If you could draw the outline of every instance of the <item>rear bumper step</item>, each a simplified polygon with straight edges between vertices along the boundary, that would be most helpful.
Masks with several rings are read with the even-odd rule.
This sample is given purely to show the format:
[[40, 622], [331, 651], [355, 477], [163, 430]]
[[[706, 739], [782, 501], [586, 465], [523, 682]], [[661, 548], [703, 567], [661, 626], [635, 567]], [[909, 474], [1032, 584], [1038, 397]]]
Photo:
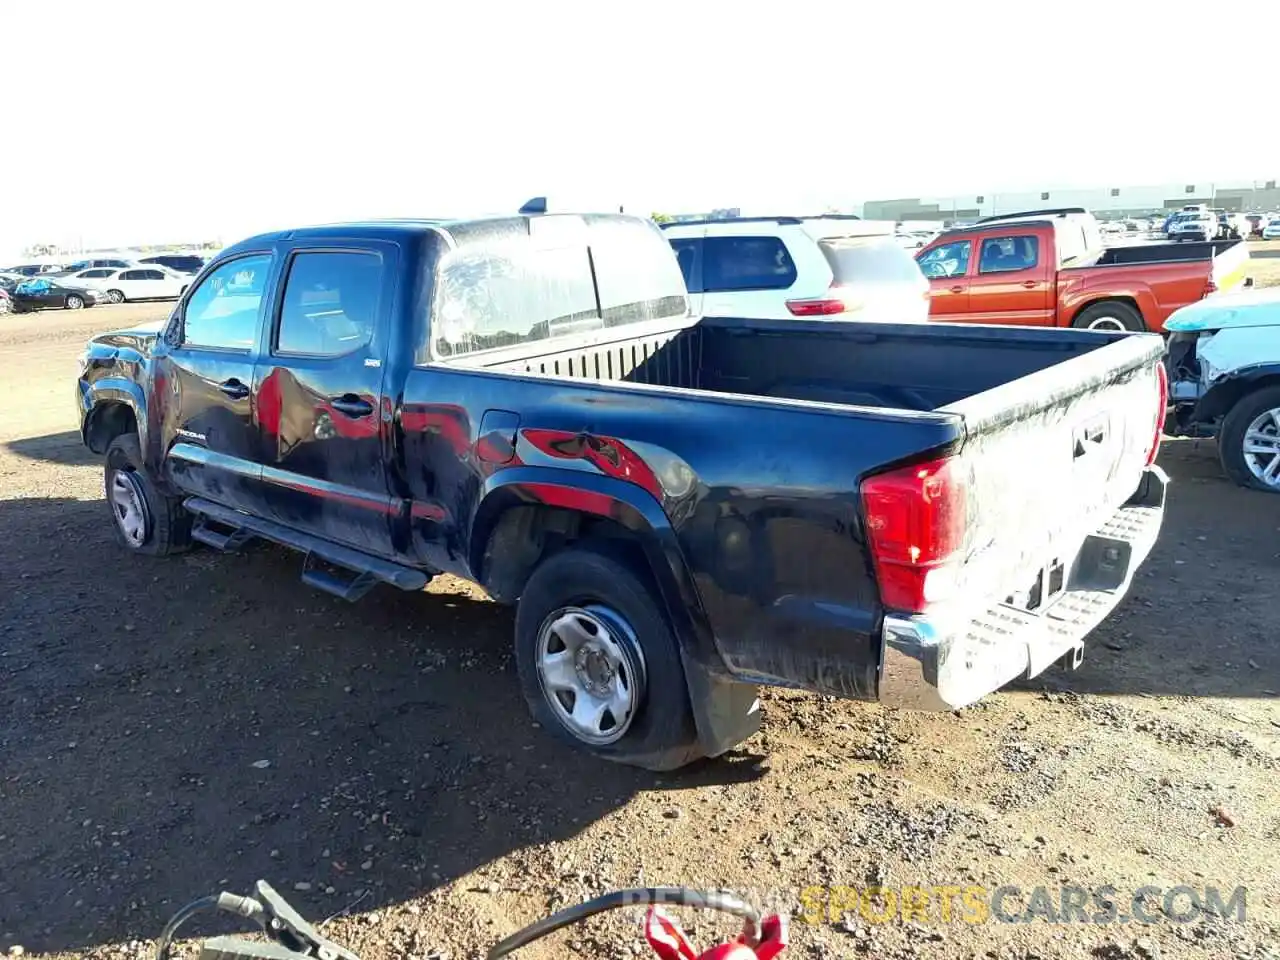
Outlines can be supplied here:
[[[228, 543], [242, 544], [247, 534], [272, 541], [302, 552], [308, 556], [303, 578], [308, 584], [345, 599], [353, 600], [364, 594], [375, 580], [383, 582], [403, 590], [414, 591], [423, 589], [429, 581], [428, 575], [423, 572], [300, 532], [282, 524], [243, 513], [200, 497], [192, 497], [184, 502], [185, 510], [231, 529], [232, 534], [220, 534], [212, 530], [208, 539], [200, 537], [202, 541], [221, 549], [228, 549]], [[312, 559], [318, 559], [331, 565], [352, 571], [357, 575], [351, 582], [344, 582], [333, 575], [312, 566]]]
[[882, 627], [883, 661], [879, 685], [879, 700], [887, 706], [927, 710], [951, 710], [966, 706], [1015, 679], [1035, 676], [1069, 654], [1077, 664], [1085, 636], [1121, 602], [1136, 572], [1153, 547], [1161, 527], [1168, 478], [1159, 467], [1150, 467], [1132, 499], [1087, 539], [1072, 562], [1065, 591], [1041, 613], [997, 603], [962, 626], [951, 628], [926, 616], [886, 616]]

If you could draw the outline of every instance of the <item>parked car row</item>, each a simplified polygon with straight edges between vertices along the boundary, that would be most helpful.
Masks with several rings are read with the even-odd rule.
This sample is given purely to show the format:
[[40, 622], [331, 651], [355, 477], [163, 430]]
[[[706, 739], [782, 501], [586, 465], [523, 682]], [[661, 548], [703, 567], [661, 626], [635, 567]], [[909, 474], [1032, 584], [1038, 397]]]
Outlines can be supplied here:
[[1261, 236], [1266, 223], [1278, 215], [1233, 213], [1203, 204], [1192, 204], [1171, 215], [1165, 221], [1162, 231], [1167, 238], [1174, 241], [1189, 240], [1203, 240], [1247, 239], [1252, 236]]
[[863, 319], [892, 322], [941, 321], [1159, 332], [1173, 311], [1215, 292], [1233, 290], [1245, 282], [1250, 251], [1244, 242], [1158, 243], [1106, 246], [1097, 218], [1081, 208], [1060, 208], [989, 217], [973, 225], [946, 229], [913, 255], [901, 246], [891, 224], [844, 216], [743, 218], [667, 224], [663, 227], [684, 275], [693, 312], [715, 317]]
[[102, 302], [121, 303], [129, 301], [156, 299], [174, 299], [180, 297], [206, 262], [198, 256], [162, 254], [135, 261], [121, 258], [97, 258], [80, 260], [64, 266], [45, 264], [23, 264], [0, 271], [0, 289], [4, 289], [6, 302], [14, 312], [44, 309], [79, 309]]

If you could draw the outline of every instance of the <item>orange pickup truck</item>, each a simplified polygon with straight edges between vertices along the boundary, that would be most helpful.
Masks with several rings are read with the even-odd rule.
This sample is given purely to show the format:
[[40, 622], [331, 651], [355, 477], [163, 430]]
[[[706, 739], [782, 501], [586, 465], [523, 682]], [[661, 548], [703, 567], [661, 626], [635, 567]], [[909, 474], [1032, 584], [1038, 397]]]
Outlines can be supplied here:
[[1220, 290], [1226, 291], [1244, 284], [1249, 255], [1246, 243], [1240, 240], [1187, 243], [1148, 243], [1103, 247], [1095, 218], [1079, 207], [992, 217], [967, 227], [947, 230], [918, 252], [915, 258], [931, 285], [930, 319], [942, 321], [1163, 332], [1164, 321], [1178, 308]]

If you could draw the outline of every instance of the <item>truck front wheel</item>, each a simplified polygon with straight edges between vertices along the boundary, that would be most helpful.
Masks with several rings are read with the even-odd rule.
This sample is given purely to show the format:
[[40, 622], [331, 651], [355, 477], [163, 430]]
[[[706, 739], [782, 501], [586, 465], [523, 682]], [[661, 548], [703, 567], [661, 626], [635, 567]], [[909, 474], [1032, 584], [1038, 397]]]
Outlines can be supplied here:
[[571, 745], [609, 760], [656, 770], [673, 770], [701, 757], [678, 645], [656, 594], [640, 571], [602, 545], [599, 549], [575, 547], [553, 555], [534, 571], [523, 591], [517, 609], [515, 639], [517, 667], [523, 694], [533, 715], [543, 727]]
[[129, 433], [116, 437], [109, 445], [105, 454], [104, 493], [113, 518], [113, 528], [117, 541], [130, 551], [146, 555], [163, 556], [186, 549], [190, 543], [191, 517], [182, 507], [179, 500], [162, 494], [142, 468], [143, 459], [137, 434]]
[[1241, 397], [1225, 416], [1218, 438], [1219, 454], [1223, 469], [1232, 480], [1241, 486], [1273, 493], [1280, 493], [1280, 387], [1267, 387]]
[[1147, 330], [1142, 317], [1133, 307], [1118, 301], [1108, 301], [1092, 305], [1082, 310], [1072, 323], [1073, 327], [1100, 330], [1141, 332]]

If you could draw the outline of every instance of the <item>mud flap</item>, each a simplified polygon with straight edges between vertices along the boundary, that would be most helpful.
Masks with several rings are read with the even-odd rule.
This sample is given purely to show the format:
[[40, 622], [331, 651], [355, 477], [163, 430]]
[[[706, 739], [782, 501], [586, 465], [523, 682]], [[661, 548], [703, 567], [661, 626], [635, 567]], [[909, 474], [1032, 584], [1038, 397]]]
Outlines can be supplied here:
[[681, 656], [700, 745], [706, 757], [719, 756], [757, 732], [761, 724], [761, 713], [757, 687], [753, 684], [738, 682], [713, 674], [691, 657], [686, 649], [682, 648]]

